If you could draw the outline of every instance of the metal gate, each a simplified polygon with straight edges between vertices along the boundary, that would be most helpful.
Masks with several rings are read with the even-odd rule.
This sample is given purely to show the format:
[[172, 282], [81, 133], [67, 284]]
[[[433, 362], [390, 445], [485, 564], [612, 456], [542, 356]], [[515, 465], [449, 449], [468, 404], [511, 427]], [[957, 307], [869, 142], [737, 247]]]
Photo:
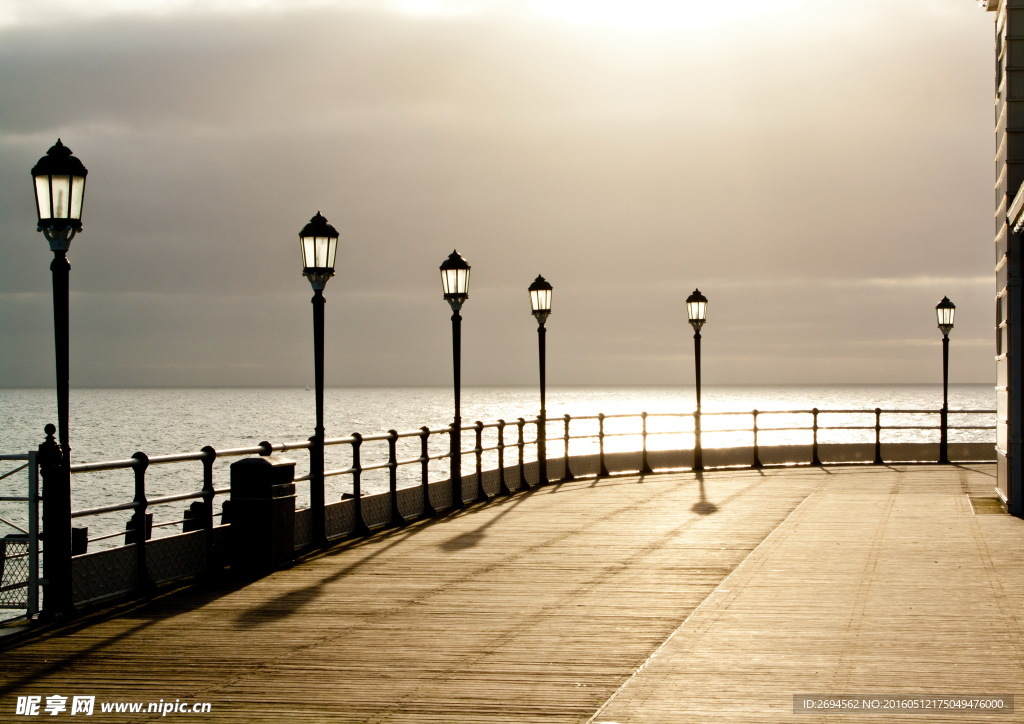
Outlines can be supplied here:
[[39, 610], [39, 480], [36, 451], [21, 455], [0, 455], [0, 620], [36, 615]]

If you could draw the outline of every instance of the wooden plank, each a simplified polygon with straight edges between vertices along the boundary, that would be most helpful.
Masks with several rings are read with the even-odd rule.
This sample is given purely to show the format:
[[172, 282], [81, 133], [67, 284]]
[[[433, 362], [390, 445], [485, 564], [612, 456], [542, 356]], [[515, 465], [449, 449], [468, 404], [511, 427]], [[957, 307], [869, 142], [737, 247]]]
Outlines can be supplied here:
[[[967, 495], [991, 485], [990, 466], [978, 466], [975, 471], [945, 466], [874, 470], [858, 475], [839, 474], [812, 494], [673, 634], [668, 641], [591, 721], [792, 721], [890, 721], [907, 717], [928, 722], [1022, 721], [1021, 713], [961, 710], [931, 711], [915, 717], [902, 712], [822, 712], [794, 715], [793, 695], [839, 699], [849, 695], [885, 700], [898, 696], [933, 697], [1015, 694], [1020, 704], [1024, 679], [1020, 609], [1006, 597], [1024, 582], [1024, 522], [1007, 516], [976, 518]], [[991, 557], [996, 549], [1008, 558], [1001, 567]]]

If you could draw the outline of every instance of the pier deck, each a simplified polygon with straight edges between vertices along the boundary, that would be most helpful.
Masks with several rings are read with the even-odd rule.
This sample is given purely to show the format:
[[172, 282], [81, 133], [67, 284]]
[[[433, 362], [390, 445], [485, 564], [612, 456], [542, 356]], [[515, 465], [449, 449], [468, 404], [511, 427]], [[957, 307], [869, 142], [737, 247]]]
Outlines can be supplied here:
[[[202, 721], [463, 722], [621, 722], [930, 721], [1024, 721], [1024, 521], [992, 512], [994, 465], [768, 469], [631, 476], [556, 484], [337, 547], [249, 585], [178, 593], [110, 615], [96, 616], [18, 644], [0, 654], [0, 719], [14, 721], [18, 696], [47, 697], [96, 696], [95, 721], [153, 721], [159, 714], [101, 714], [102, 702], [209, 702], [211, 713], [188, 717]], [[1014, 693], [1018, 712], [958, 711], [908, 715], [794, 713], [794, 695], [835, 696], [848, 694], [881, 698], [899, 695], [955, 697]]]

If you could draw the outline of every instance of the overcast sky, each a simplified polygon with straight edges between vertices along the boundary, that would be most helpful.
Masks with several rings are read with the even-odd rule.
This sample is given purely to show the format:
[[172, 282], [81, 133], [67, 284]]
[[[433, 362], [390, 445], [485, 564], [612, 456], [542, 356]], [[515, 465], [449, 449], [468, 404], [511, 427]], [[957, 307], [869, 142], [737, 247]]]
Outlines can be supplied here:
[[690, 384], [693, 346], [683, 300], [697, 286], [711, 300], [703, 340], [705, 383], [939, 382], [942, 356], [933, 306], [946, 294], [958, 305], [950, 363], [954, 382], [993, 382], [993, 16], [969, 0], [692, 0], [0, 0], [0, 386], [53, 385], [52, 313], [48, 246], [36, 229], [30, 169], [59, 136], [89, 168], [82, 232], [71, 245], [72, 386], [299, 385], [312, 378], [311, 289], [301, 273], [297, 233], [319, 209], [342, 234], [337, 274], [326, 287], [328, 385], [447, 385], [451, 367], [449, 308], [442, 298], [437, 266], [456, 247], [473, 266], [470, 297], [463, 311], [464, 381], [469, 384], [534, 384], [537, 326], [529, 312], [527, 286], [541, 273], [554, 285], [554, 311], [548, 323], [549, 381], [556, 384]]

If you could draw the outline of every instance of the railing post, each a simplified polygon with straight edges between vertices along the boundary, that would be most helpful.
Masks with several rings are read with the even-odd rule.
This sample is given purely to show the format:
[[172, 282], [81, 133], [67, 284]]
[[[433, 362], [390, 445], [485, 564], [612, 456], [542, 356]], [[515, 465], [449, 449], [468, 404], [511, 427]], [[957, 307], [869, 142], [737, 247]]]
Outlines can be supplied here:
[[880, 418], [882, 412], [880, 408], [875, 408], [875, 427], [874, 464], [883, 464], [883, 461], [881, 453], [881, 444], [880, 440], [881, 426]]
[[39, 570], [39, 504], [38, 455], [36, 451], [28, 451], [28, 504], [29, 508], [28, 527], [28, 582], [26, 615], [30, 620], [39, 613], [39, 595], [40, 591]]
[[314, 546], [319, 547], [326, 547], [328, 542], [326, 532], [325, 488], [324, 437], [320, 434], [309, 437], [310, 474], [309, 478], [311, 526], [312, 537]]
[[819, 455], [818, 430], [818, 420], [819, 408], [813, 408], [812, 411], [813, 419], [812, 423], [813, 431], [812, 460], [812, 465], [817, 466], [821, 466], [822, 464]]
[[605, 435], [604, 426], [605, 415], [600, 412], [598, 416], [599, 424], [599, 477], [608, 477], [610, 474], [607, 468], [605, 460], [605, 454], [604, 439]]
[[758, 419], [759, 411], [755, 408], [752, 412], [753, 420], [753, 460], [752, 467], [758, 469], [763, 467], [759, 454], [759, 440]]
[[204, 507], [203, 511], [202, 524], [203, 529], [209, 532], [213, 525], [213, 503], [215, 495], [215, 490], [213, 480], [213, 466], [217, 458], [217, 451], [211, 446], [205, 446], [200, 450], [204, 455], [202, 460], [203, 470], [203, 479], [202, 498]]
[[392, 429], [388, 431], [388, 446], [389, 450], [388, 467], [389, 476], [390, 506], [390, 524], [394, 526], [402, 526], [406, 524], [406, 520], [401, 513], [398, 503], [397, 472], [397, 440], [398, 434], [396, 430]]
[[569, 414], [564, 414], [564, 470], [562, 480], [566, 481], [570, 481], [574, 479], [570, 466], [570, 423], [571, 419]]
[[640, 474], [644, 475], [653, 474], [653, 469], [649, 466], [648, 455], [647, 438], [648, 434], [647, 423], [648, 413], [645, 411], [641, 413], [642, 425], [642, 457]]
[[517, 419], [517, 433], [518, 463], [519, 485], [519, 490], [529, 490], [532, 488], [526, 478], [525, 472], [524, 455], [524, 432], [525, 420], [521, 417]]
[[502, 419], [497, 420], [498, 450], [499, 490], [501, 494], [507, 496], [512, 495], [512, 490], [508, 487], [504, 462], [504, 429], [507, 423]]
[[221, 568], [216, 551], [213, 534], [213, 516], [215, 493], [213, 478], [213, 467], [217, 457], [217, 451], [211, 446], [205, 446], [200, 450], [205, 454], [202, 460], [203, 470], [203, 478], [201, 524], [204, 531], [206, 558], [206, 572], [210, 574]]
[[155, 590], [155, 585], [149, 573], [146, 551], [148, 538], [151, 534], [151, 524], [148, 515], [148, 501], [145, 488], [145, 477], [149, 462], [148, 456], [142, 452], [136, 452], [131, 458], [136, 462], [133, 466], [135, 481], [135, 496], [133, 501], [135, 508], [132, 521], [134, 531], [133, 542], [136, 554], [136, 590], [145, 594]]
[[38, 448], [38, 459], [43, 480], [43, 573], [44, 581], [43, 616], [50, 620], [74, 614], [71, 554], [71, 511], [70, 490], [64, 491], [64, 484], [69, 477], [63, 469], [63, 454], [53, 435], [58, 431], [54, 425], [48, 423], [44, 429], [47, 438]]
[[352, 457], [353, 494], [354, 516], [353, 535], [365, 536], [370, 534], [370, 528], [365, 522], [362, 511], [361, 476], [362, 472], [361, 459], [361, 447], [363, 440], [361, 433], [353, 433]]
[[476, 482], [478, 490], [476, 498], [477, 502], [487, 502], [489, 499], [483, 484], [482, 465], [482, 438], [483, 422], [478, 420], [474, 423], [475, 441], [474, 456], [475, 454], [475, 468]]
[[548, 477], [547, 464], [546, 437], [546, 412], [542, 410], [542, 414], [537, 419], [537, 441], [536, 445], [537, 455], [538, 481], [538, 485], [545, 485], [550, 482]]
[[420, 429], [421, 451], [420, 459], [421, 469], [422, 507], [424, 517], [433, 517], [438, 514], [430, 499], [429, 490], [429, 445], [428, 440], [430, 432], [429, 427], [423, 425]]

